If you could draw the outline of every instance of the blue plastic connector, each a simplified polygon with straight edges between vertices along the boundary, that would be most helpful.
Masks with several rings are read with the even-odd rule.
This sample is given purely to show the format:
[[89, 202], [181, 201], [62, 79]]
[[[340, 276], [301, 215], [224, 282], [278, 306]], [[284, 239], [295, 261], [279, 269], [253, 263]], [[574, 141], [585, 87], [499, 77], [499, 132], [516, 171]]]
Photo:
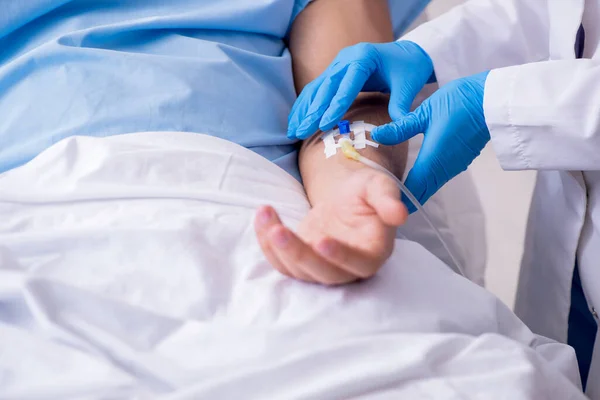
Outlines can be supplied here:
[[338, 123], [339, 133], [343, 135], [345, 134], [349, 134], [350, 132], [350, 122], [347, 120], [343, 120]]

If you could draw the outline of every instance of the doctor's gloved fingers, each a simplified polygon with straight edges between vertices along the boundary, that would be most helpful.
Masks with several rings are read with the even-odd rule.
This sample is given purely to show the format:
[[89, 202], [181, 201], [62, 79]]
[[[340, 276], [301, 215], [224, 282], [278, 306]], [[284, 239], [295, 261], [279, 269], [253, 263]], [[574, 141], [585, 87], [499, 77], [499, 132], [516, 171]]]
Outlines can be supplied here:
[[403, 193], [402, 192], [401, 199], [401, 200], [407, 209], [409, 215], [414, 213], [418, 210], [417, 208], [409, 198]]
[[290, 139], [296, 139], [296, 131], [304, 119], [313, 100], [319, 88], [327, 75], [324, 72], [323, 74], [305, 86], [296, 100], [293, 105], [289, 115], [288, 116], [288, 126], [287, 137]]
[[299, 139], [305, 139], [313, 135], [318, 130], [320, 122], [324, 113], [329, 107], [333, 98], [338, 91], [340, 84], [344, 77], [347, 70], [346, 68], [335, 71], [335, 72], [326, 77], [316, 92], [306, 113], [296, 131], [296, 137]]
[[321, 119], [319, 129], [325, 131], [332, 129], [343, 117], [345, 113], [349, 110], [352, 104], [362, 90], [371, 73], [359, 63], [352, 63], [348, 68], [340, 83], [336, 93], [327, 106], [328, 106]]
[[324, 238], [315, 245], [317, 252], [326, 260], [341, 270], [345, 271], [356, 278], [365, 279], [372, 277], [380, 268], [391, 254], [393, 249], [393, 240], [389, 245], [385, 243], [374, 243], [372, 248], [366, 251], [348, 246], [332, 238]]
[[385, 175], [379, 173], [374, 178], [370, 180], [367, 187], [366, 200], [369, 205], [374, 209], [383, 223], [388, 226], [393, 227], [397, 227], [405, 223], [408, 216], [407, 209], [400, 199], [400, 191], [395, 181]]
[[337, 267], [315, 252], [309, 245], [305, 243], [296, 235], [287, 228], [281, 226], [272, 229], [269, 235], [275, 254], [288, 269], [294, 273], [302, 273], [308, 275], [311, 281], [320, 283], [326, 285], [338, 285], [355, 281], [359, 278]]
[[371, 138], [377, 142], [386, 145], [395, 145], [406, 141], [420, 133], [424, 133], [427, 127], [427, 123], [418, 109], [414, 112], [408, 114], [400, 119], [384, 125], [375, 128], [371, 133]]
[[404, 183], [407, 188], [418, 201], [420, 205], [424, 205], [443, 185], [449, 181], [450, 177], [448, 177], [443, 166], [439, 165], [437, 160], [432, 157], [426, 158], [419, 155], [413, 167], [409, 173]]
[[392, 89], [390, 95], [388, 110], [390, 117], [394, 121], [398, 120], [409, 114], [416, 97], [426, 84], [425, 80], [416, 82], [405, 79], [402, 77], [394, 77], [392, 81]]

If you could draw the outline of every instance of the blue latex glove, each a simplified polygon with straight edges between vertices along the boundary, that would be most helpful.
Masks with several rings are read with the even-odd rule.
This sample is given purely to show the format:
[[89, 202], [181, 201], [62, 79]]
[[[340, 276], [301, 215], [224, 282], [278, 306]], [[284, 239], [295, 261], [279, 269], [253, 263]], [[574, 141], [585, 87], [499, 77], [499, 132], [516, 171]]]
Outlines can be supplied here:
[[389, 113], [393, 120], [399, 119], [408, 113], [415, 97], [433, 75], [433, 65], [429, 56], [415, 43], [408, 41], [400, 41], [391, 43], [379, 44], [363, 43], [343, 49], [325, 72], [304, 88], [294, 105], [288, 119], [288, 138], [306, 139], [319, 129], [325, 131], [333, 128], [342, 118], [361, 91], [374, 91], [391, 93]]
[[[426, 201], [449, 180], [465, 170], [480, 153], [490, 139], [490, 134], [484, 117], [483, 104], [485, 82], [489, 72], [485, 72], [473, 76], [456, 80], [444, 86], [427, 99], [413, 112], [391, 123], [378, 127], [371, 133], [374, 140], [386, 145], [391, 145], [403, 142], [420, 133], [424, 133], [423, 143], [416, 161], [405, 182], [406, 186], [422, 204]], [[415, 210], [413, 206], [405, 201], [411, 212]]]

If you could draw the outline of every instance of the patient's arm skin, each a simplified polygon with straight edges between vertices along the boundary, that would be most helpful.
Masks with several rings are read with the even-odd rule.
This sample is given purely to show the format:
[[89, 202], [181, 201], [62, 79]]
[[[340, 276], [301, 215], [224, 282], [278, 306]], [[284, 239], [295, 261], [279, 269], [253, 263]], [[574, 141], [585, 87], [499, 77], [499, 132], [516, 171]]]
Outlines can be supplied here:
[[[304, 185], [312, 208], [300, 225], [297, 234], [284, 227], [273, 209], [265, 206], [259, 210], [255, 224], [259, 241], [266, 256], [274, 267], [285, 274], [302, 280], [327, 284], [340, 284], [372, 276], [392, 253], [396, 228], [406, 220], [407, 212], [400, 200], [398, 188], [390, 178], [355, 161], [346, 159], [341, 152], [326, 160], [323, 150], [324, 146], [317, 134], [302, 144], [299, 162]], [[296, 87], [298, 92], [324, 70], [342, 48], [361, 42], [388, 42], [394, 39], [386, 0], [315, 0], [299, 15], [291, 30], [290, 42]], [[382, 94], [362, 93], [344, 118], [351, 120], [362, 120], [377, 126], [391, 121], [387, 112], [388, 96]], [[398, 176], [402, 176], [407, 154], [407, 144], [392, 147], [368, 148], [360, 152], [365, 156], [381, 164]]]

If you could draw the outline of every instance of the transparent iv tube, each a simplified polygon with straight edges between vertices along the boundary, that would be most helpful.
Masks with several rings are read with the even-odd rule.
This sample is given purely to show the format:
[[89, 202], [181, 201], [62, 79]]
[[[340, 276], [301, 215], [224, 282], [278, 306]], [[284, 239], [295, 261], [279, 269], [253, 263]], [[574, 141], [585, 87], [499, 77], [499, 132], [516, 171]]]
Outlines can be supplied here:
[[395, 175], [379, 164], [361, 155], [356, 150], [352, 144], [352, 141], [345, 138], [340, 139], [341, 149], [343, 153], [346, 157], [360, 162], [367, 166], [380, 171], [384, 173], [394, 180], [401, 191], [423, 216], [426, 221], [430, 226], [446, 251], [454, 265], [450, 266], [455, 272], [464, 277], [466, 276], [460, 264], [436, 227], [427, 213], [419, 202], [403, 183]]

